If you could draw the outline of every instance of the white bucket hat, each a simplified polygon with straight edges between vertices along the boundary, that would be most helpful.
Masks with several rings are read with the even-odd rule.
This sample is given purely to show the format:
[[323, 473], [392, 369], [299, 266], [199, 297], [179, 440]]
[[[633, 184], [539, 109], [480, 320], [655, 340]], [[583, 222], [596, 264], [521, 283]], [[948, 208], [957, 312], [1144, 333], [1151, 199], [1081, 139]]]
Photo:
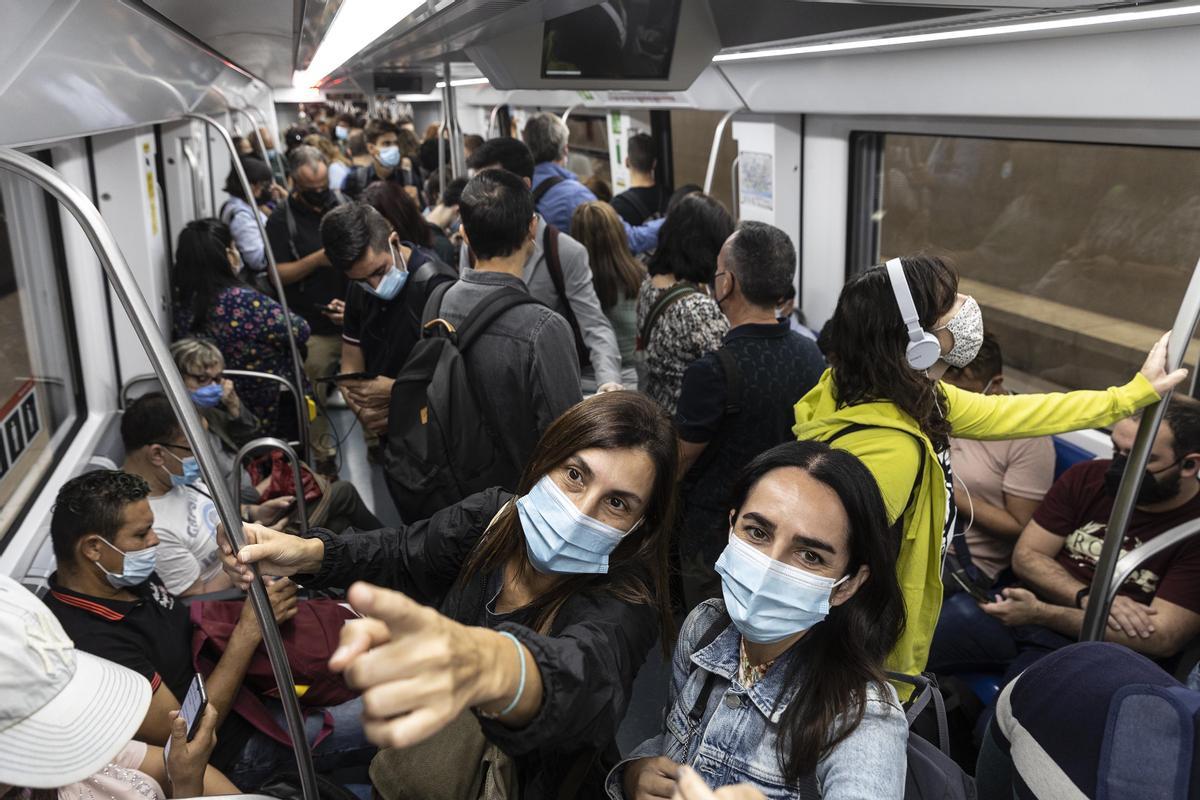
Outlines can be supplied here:
[[0, 575], [0, 778], [1, 783], [32, 789], [56, 788], [83, 780], [104, 767], [131, 739], [145, 717], [152, 695], [150, 683], [136, 672], [75, 648], [56, 618], [35, 595], [8, 576]]

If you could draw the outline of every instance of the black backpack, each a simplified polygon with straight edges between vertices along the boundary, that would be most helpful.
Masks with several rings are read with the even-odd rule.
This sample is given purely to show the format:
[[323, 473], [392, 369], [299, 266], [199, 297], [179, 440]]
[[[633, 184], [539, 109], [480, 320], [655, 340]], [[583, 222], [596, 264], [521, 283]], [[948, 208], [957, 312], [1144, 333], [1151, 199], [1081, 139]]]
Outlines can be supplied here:
[[415, 345], [395, 381], [391, 395], [385, 456], [385, 478], [395, 505], [405, 522], [421, 520], [477, 491], [503, 484], [514, 468], [497, 446], [485, 411], [470, 382], [464, 354], [493, 321], [515, 306], [538, 303], [532, 296], [514, 288], [502, 288], [481, 300], [457, 329], [439, 315], [444, 296], [453, 283], [449, 282], [436, 286], [425, 305], [421, 339]]
[[[907, 766], [904, 800], [977, 800], [975, 782], [950, 756], [949, 735], [944, 702], [936, 682], [931, 674], [912, 676], [888, 672], [890, 681], [909, 683], [917, 688], [906, 710], [906, 717], [909, 727], [932, 704], [937, 726], [938, 745], [910, 731], [906, 754]], [[692, 727], [698, 729], [712, 691], [712, 675], [707, 673], [705, 683], [688, 714]], [[727, 613], [723, 612], [702, 635], [693, 652], [697, 652], [712, 643], [732, 622]], [[798, 800], [820, 800], [821, 793], [814, 774], [800, 781]], [[697, 667], [689, 660], [689, 668], [693, 670]]]

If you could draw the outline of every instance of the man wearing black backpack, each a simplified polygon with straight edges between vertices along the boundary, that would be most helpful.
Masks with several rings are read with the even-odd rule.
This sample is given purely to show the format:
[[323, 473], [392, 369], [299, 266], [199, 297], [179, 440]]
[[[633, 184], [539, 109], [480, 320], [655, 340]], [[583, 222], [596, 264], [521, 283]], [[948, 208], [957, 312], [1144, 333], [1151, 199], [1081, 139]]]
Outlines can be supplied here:
[[395, 384], [389, 416], [386, 475], [396, 506], [405, 520], [421, 519], [473, 492], [497, 485], [512, 491], [541, 433], [561, 413], [581, 400], [579, 364], [570, 327], [564, 319], [532, 297], [521, 277], [538, 227], [531, 194], [523, 179], [504, 170], [492, 169], [478, 173], [465, 187], [460, 202], [463, 235], [474, 255], [475, 265], [462, 270], [459, 281], [435, 288], [424, 311], [422, 340], [416, 345]]

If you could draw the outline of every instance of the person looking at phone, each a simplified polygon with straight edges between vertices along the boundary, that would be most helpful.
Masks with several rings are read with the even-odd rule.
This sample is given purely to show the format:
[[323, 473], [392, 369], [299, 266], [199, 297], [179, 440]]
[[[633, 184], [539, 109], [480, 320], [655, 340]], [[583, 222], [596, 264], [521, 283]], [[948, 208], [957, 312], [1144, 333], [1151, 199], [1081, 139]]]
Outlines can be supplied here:
[[[223, 542], [224, 562], [240, 585], [247, 580], [251, 563], [265, 574], [300, 575], [305, 587], [349, 587], [349, 603], [370, 619], [348, 623], [330, 666], [344, 671], [352, 686], [363, 690], [366, 734], [381, 745], [403, 749], [428, 739], [444, 750], [462, 744], [446, 726], [465, 712], [470, 725], [478, 718], [483, 737], [516, 761], [522, 798], [597, 797], [604, 773], [617, 759], [615, 735], [630, 700], [634, 677], [657, 637], [669, 642], [670, 615], [666, 589], [668, 540], [673, 526], [678, 453], [671, 419], [650, 399], [631, 391], [600, 394], [571, 407], [545, 431], [526, 465], [515, 494], [496, 487], [473, 495], [423, 521], [400, 528], [333, 536], [319, 528], [303, 539], [251, 524], [245, 527], [246, 545], [235, 556]], [[405, 771], [401, 752], [384, 751], [372, 770], [377, 788], [390, 800], [401, 781], [420, 779], [430, 767], [418, 759]], [[471, 773], [479, 762], [454, 767]], [[422, 796], [417, 786], [405, 796]]]
[[164, 760], [164, 749], [132, 739], [151, 702], [151, 686], [133, 670], [75, 648], [59, 621], [33, 593], [5, 574], [0, 579], [0, 671], [6, 677], [0, 689], [0, 708], [4, 709], [4, 726], [0, 733], [0, 799], [15, 800], [46, 795], [26, 790], [56, 790], [59, 800], [99, 796], [120, 800], [155, 800], [237, 793], [238, 788], [207, 762], [214, 746], [218, 714], [212, 709], [196, 720], [195, 733], [189, 741], [184, 719], [171, 718], [171, 754]]
[[[1020, 584], [1002, 590], [992, 603], [981, 603], [956, 597], [945, 607], [933, 641], [929, 667], [940, 672], [987, 669], [1004, 670], [1006, 683], [1041, 657], [1077, 640], [1087, 604], [1097, 601], [1090, 590], [1114, 501], [1138, 428], [1137, 416], [1117, 422], [1112, 431], [1113, 457], [1079, 463], [1064, 473], [1054, 484], [1019, 537], [1013, 555], [1013, 567]], [[1200, 542], [1192, 538], [1147, 560], [1119, 589], [1109, 614], [1105, 638], [1160, 661], [1172, 658], [1200, 634]], [[1155, 439], [1122, 548], [1124, 552], [1200, 515], [1200, 403], [1188, 397], [1172, 396]]]
[[[344, 398], [370, 434], [386, 433], [392, 386], [412, 348], [420, 338], [422, 315], [431, 292], [438, 286], [456, 279], [454, 270], [439, 260], [433, 252], [401, 237], [380, 212], [366, 203], [348, 203], [328, 213], [320, 225], [323, 245], [331, 263], [351, 280], [346, 298], [341, 347], [341, 368], [343, 373], [365, 372], [374, 378], [339, 382]], [[412, 200], [402, 192], [396, 192], [396, 201], [411, 204], [414, 216], [421, 218]]]
[[908, 726], [896, 693], [884, 676], [884, 661], [904, 626], [904, 605], [895, 570], [898, 536], [887, 527], [882, 498], [867, 468], [854, 456], [817, 441], [780, 444], [755, 457], [736, 476], [729, 499], [727, 547], [715, 565], [722, 581], [723, 600], [707, 599], [693, 610], [683, 625], [674, 654], [669, 706], [661, 734], [643, 743], [609, 774], [605, 787], [611, 800], [707, 796], [689, 788], [688, 766], [711, 786], [748, 783], [772, 800], [810, 796], [833, 800], [904, 796]]
[[[195, 674], [192, 656], [193, 627], [186, 604], [169, 592], [156, 573], [159, 545], [146, 481], [136, 475], [114, 470], [97, 470], [72, 479], [59, 489], [51, 521], [51, 538], [58, 569], [49, 578], [50, 591], [45, 601], [77, 648], [129, 668], [149, 682], [152, 693], [149, 707], [137, 728], [135, 738], [161, 748], [182, 723], [171, 715], [179, 710]], [[293, 754], [231, 710], [262, 636], [250, 602], [246, 602], [219, 661], [205, 679], [210, 708], [217, 714], [217, 740], [210, 762], [244, 789], [253, 789], [276, 768], [295, 763]], [[326, 709], [334, 720], [334, 731], [313, 749], [318, 770], [334, 769], [349, 764], [365, 764], [375, 749], [366, 744], [357, 721], [362, 712], [360, 699]], [[267, 592], [277, 624], [285, 622], [297, 614], [297, 586], [287, 579], [268, 583]], [[309, 736], [316, 736], [325, 717], [318, 713], [307, 720]], [[274, 712], [269, 698], [262, 700]]]
[[[215, 533], [219, 518], [209, 490], [201, 478], [198, 463], [166, 396], [151, 393], [132, 402], [122, 416], [120, 429], [126, 455], [121, 469], [144, 479], [149, 489], [148, 501], [154, 516], [154, 529], [159, 542], [155, 571], [171, 594], [185, 596], [221, 591], [231, 586], [221, 567]], [[375, 530], [381, 523], [367, 508], [351, 482], [335, 481], [324, 486], [322, 499], [308, 508], [311, 524], [319, 524], [339, 533], [350, 527]], [[242, 518], [267, 525], [292, 524], [289, 514], [296, 508], [295, 497], [290, 495], [241, 504]], [[254, 489], [260, 493], [265, 485]]]

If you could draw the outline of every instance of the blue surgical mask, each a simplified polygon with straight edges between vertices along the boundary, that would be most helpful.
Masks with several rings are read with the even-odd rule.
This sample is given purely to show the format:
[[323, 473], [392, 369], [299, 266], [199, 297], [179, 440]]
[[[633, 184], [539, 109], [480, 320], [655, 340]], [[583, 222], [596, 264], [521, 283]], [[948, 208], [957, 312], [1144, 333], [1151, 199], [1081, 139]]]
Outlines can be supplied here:
[[108, 582], [115, 588], [133, 587], [145, 582], [155, 570], [157, 545], [133, 552], [126, 553], [100, 536], [101, 541], [112, 549], [121, 554], [123, 558], [123, 564], [121, 573], [112, 573], [107, 570], [98, 562], [94, 562], [105, 575]]
[[180, 462], [183, 468], [183, 475], [176, 475], [172, 473], [164, 467], [162, 468], [168, 472], [172, 486], [176, 487], [191, 486], [200, 480], [202, 476], [201, 470], [197, 460], [193, 455], [185, 458], [181, 458], [169, 450], [165, 450], [173, 457]]
[[222, 385], [216, 383], [211, 383], [190, 392], [190, 395], [193, 401], [197, 406], [205, 408], [213, 408], [219, 405], [221, 401], [223, 393]]
[[746, 640], [761, 644], [775, 643], [809, 629], [826, 618], [830, 609], [829, 601], [833, 590], [850, 576], [845, 576], [836, 581], [775, 560], [735, 535], [731, 528], [729, 542], [715, 566], [722, 579], [723, 595], [727, 610], [736, 628]]
[[[378, 286], [373, 287], [366, 281], [359, 281], [360, 285], [368, 292], [385, 301], [392, 301], [402, 290], [408, 277], [407, 266], [402, 257], [398, 257], [398, 253], [389, 241], [389, 250], [392, 254], [393, 262], [392, 266], [380, 281]], [[405, 268], [398, 268], [397, 261]]]
[[381, 165], [388, 169], [395, 168], [400, 162], [400, 152], [398, 146], [382, 147], [378, 153], [378, 159]]
[[347, 139], [349, 134], [349, 129], [344, 126], [335, 126], [335, 136], [338, 141], [343, 141]]
[[518, 499], [516, 504], [525, 538], [528, 556], [535, 569], [542, 573], [565, 574], [607, 574], [609, 557], [624, 537], [638, 528], [642, 521], [638, 520], [628, 533], [594, 519], [580, 511], [547, 474], [533, 488], [528, 494]]

